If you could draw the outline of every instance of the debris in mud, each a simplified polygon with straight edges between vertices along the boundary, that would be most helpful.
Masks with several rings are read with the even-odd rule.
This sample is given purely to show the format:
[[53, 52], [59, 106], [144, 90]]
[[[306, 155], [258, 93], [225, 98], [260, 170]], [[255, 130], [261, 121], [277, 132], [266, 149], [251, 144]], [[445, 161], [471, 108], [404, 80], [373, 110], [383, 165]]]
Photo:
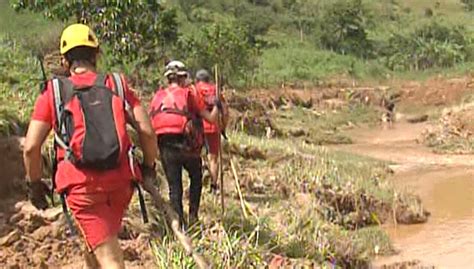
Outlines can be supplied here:
[[403, 200], [399, 198], [391, 204], [385, 202], [368, 193], [367, 191], [360, 189], [354, 189], [351, 184], [344, 186], [338, 186], [328, 183], [323, 183], [315, 187], [314, 192], [318, 200], [318, 210], [323, 217], [331, 222], [342, 226], [348, 229], [355, 229], [371, 225], [380, 224], [388, 220], [404, 224], [426, 223], [429, 213], [417, 205], [422, 203], [418, 199], [412, 200], [412, 204], [408, 204]]
[[243, 145], [231, 143], [225, 145], [225, 151], [229, 152], [233, 155], [237, 155], [247, 159], [257, 160], [258, 159], [263, 160], [267, 159], [266, 153], [260, 149], [256, 147], [248, 145]]
[[422, 264], [421, 261], [417, 260], [410, 260], [412, 261], [397, 262], [392, 264], [380, 266], [380, 269], [435, 269], [435, 267], [433, 266], [427, 266]]
[[464, 109], [456, 112], [452, 111], [445, 111], [436, 125], [427, 129], [423, 132], [419, 141], [431, 147], [433, 147], [435, 152], [444, 153], [467, 154], [474, 153], [474, 109]]
[[406, 119], [407, 122], [415, 124], [416, 123], [426, 122], [428, 120], [429, 116], [425, 114], [422, 115], [408, 116]]
[[19, 240], [21, 236], [18, 230], [14, 230], [7, 235], [1, 238], [0, 239], [0, 246], [7, 247], [11, 245]]

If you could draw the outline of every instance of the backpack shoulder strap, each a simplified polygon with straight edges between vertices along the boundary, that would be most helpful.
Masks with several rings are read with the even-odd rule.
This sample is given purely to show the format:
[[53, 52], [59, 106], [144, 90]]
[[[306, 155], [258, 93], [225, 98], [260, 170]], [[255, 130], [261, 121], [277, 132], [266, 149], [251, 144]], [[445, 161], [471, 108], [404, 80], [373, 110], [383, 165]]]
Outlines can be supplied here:
[[[114, 90], [119, 97], [123, 100], [124, 104], [126, 110], [129, 111], [130, 107], [130, 105], [127, 100], [126, 100], [124, 87], [120, 74], [115, 72], [111, 74], [115, 86]], [[104, 77], [104, 84], [105, 82], [105, 75]]]
[[[64, 110], [64, 105], [71, 99], [74, 94], [74, 86], [71, 81], [67, 78], [63, 77], [57, 77], [52, 79], [53, 93], [55, 112], [56, 120], [58, 123], [61, 119], [62, 114]], [[59, 127], [59, 123], [57, 126]]]
[[105, 84], [107, 76], [103, 74], [97, 74], [94, 84], [94, 85], [98, 86], [105, 87], [106, 84]]
[[55, 142], [69, 153], [70, 149], [68, 145], [69, 141], [66, 128], [63, 120], [64, 106], [67, 101], [71, 99], [74, 93], [74, 86], [69, 79], [57, 77], [52, 79], [53, 93], [55, 112], [56, 125], [55, 134]]

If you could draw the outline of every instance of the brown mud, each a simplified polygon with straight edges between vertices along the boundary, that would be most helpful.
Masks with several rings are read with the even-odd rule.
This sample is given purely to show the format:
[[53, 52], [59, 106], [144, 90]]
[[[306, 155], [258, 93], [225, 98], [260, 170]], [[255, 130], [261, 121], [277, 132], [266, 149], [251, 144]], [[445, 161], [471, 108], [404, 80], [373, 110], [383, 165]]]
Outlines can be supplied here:
[[471, 268], [474, 264], [474, 155], [442, 155], [436, 154], [416, 142], [418, 136], [427, 127], [427, 123], [417, 124], [400, 123], [389, 129], [383, 129], [371, 130], [367, 129], [351, 131], [350, 135], [354, 138], [355, 144], [351, 145], [342, 145], [334, 148], [343, 151], [347, 151], [387, 161], [395, 164], [390, 166], [395, 174], [391, 177], [397, 187], [410, 190], [419, 195], [427, 209], [431, 212], [431, 216], [426, 224], [406, 225], [389, 224], [386, 228], [399, 254], [389, 257], [377, 257], [372, 265], [376, 268], [404, 268], [403, 264], [416, 261], [414, 268], [425, 268], [422, 266], [434, 266], [438, 268]]

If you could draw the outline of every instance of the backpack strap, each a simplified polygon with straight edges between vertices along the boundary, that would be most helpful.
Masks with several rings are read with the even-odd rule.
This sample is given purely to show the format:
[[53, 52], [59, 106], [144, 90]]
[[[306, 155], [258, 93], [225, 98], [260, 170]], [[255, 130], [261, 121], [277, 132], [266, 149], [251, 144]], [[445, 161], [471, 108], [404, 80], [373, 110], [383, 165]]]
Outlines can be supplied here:
[[[170, 89], [168, 88], [164, 90], [166, 94], [165, 99], [164, 97], [159, 107], [155, 109], [150, 113], [151, 117], [153, 117], [157, 114], [162, 113], [169, 113], [176, 114], [184, 116], [188, 118], [192, 117], [191, 113], [188, 110], [188, 106], [187, 102], [185, 106], [183, 109], [179, 109], [176, 104], [175, 100], [174, 91], [180, 90], [178, 89]], [[163, 107], [165, 102], [173, 104], [174, 107]], [[188, 100], [189, 92], [188, 92], [185, 97], [186, 99], [186, 103]]]
[[66, 150], [66, 158], [72, 157], [72, 149], [68, 146], [69, 142], [69, 139], [64, 121], [64, 108], [65, 100], [69, 100], [73, 94], [74, 87], [70, 81], [66, 78], [54, 78], [52, 81], [55, 112], [56, 118], [55, 141], [60, 147]]
[[[69, 100], [73, 94], [74, 90], [74, 87], [70, 81], [66, 78], [54, 78], [52, 81], [53, 91], [53, 95], [56, 119], [56, 127], [54, 131], [54, 141], [55, 147], [59, 146], [65, 150], [66, 154], [65, 158], [69, 159], [73, 157], [72, 150], [68, 145], [69, 139], [63, 119], [64, 107], [65, 100]], [[66, 202], [66, 193], [64, 192], [59, 194], [62, 207], [63, 214], [65, 215], [67, 224], [70, 231], [71, 235], [75, 235], [76, 231], [74, 226], [70, 215], [68, 209]], [[55, 150], [53, 167], [52, 184], [53, 186], [51, 191], [53, 192], [56, 186], [56, 182], [55, 178], [57, 167], [56, 150]], [[62, 94], [63, 90], [65, 94]], [[51, 200], [54, 202], [54, 199]]]
[[119, 97], [123, 100], [126, 111], [129, 111], [131, 107], [127, 100], [126, 101], [124, 86], [121, 77], [119, 73], [112, 73], [112, 76], [115, 87], [114, 91], [116, 92]]

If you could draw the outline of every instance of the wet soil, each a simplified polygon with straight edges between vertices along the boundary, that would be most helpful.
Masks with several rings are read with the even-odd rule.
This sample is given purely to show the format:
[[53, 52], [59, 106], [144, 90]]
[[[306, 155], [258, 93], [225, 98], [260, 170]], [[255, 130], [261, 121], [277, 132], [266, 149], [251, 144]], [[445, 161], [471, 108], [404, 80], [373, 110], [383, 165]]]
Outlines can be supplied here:
[[432, 214], [427, 223], [414, 225], [388, 225], [386, 229], [393, 241], [395, 248], [400, 252], [396, 255], [389, 257], [378, 257], [373, 264], [375, 268], [387, 268], [383, 266], [414, 260], [419, 260], [424, 266], [431, 265], [440, 268], [474, 268], [474, 155], [437, 155], [415, 141], [428, 124], [407, 124], [403, 123], [395, 125], [393, 129], [371, 129], [353, 130], [350, 134], [356, 143], [352, 145], [336, 146], [338, 150], [347, 151], [387, 161], [394, 164], [390, 166], [394, 172], [392, 179], [398, 188], [404, 188], [419, 195], [425, 206]]

